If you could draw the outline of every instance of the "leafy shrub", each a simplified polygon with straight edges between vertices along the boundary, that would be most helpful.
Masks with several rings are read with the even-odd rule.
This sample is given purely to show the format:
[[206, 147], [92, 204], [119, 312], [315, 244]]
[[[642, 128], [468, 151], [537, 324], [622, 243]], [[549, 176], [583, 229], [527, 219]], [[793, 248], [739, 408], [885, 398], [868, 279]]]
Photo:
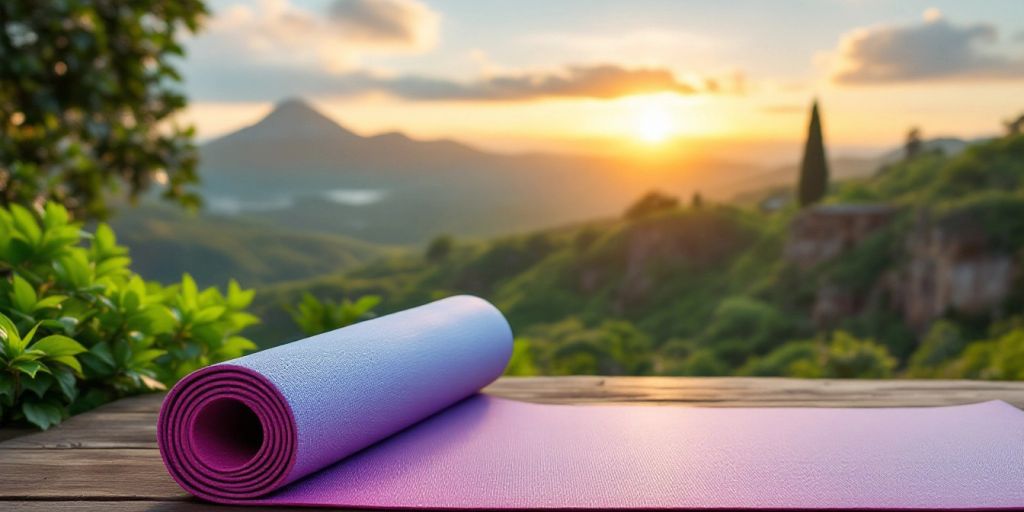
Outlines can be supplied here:
[[[884, 378], [890, 376], [897, 363], [885, 347], [870, 339], [861, 339], [843, 331], [838, 331], [833, 334], [831, 343], [822, 351], [819, 359], [823, 377], [834, 378]], [[795, 375], [799, 376], [812, 376], [810, 375]]]
[[948, 376], [960, 378], [1002, 380], [1024, 380], [1024, 328], [1015, 328], [993, 339], [975, 341], [969, 344], [961, 357], [950, 365]]
[[547, 375], [574, 375], [578, 374], [601, 375], [648, 375], [653, 369], [651, 339], [627, 321], [608, 320], [596, 327], [587, 327], [577, 318], [573, 317], [558, 323], [540, 326], [530, 331], [530, 344], [523, 349], [527, 354], [520, 355], [520, 360], [529, 356], [532, 367]]
[[31, 204], [42, 198], [61, 202], [79, 216], [102, 217], [110, 211], [106, 199], [123, 190], [135, 199], [163, 181], [162, 196], [189, 206], [200, 201], [195, 192], [197, 155], [192, 142], [194, 130], [174, 120], [185, 105], [178, 68], [184, 49], [180, 41], [188, 33], [195, 33], [207, 10], [202, 0], [140, 0], [129, 2], [78, 1], [44, 2], [1, 2], [0, 11], [4, 32], [0, 45], [0, 164], [3, 176], [1, 204]]
[[540, 373], [534, 360], [534, 353], [531, 340], [524, 338], [516, 338], [514, 342], [511, 358], [506, 368], [505, 375], [514, 376], [532, 376]]
[[127, 248], [117, 245], [113, 230], [101, 223], [91, 235], [70, 221], [65, 207], [51, 202], [38, 220], [30, 210], [14, 204], [0, 212], [0, 422], [27, 421], [45, 430], [69, 415], [122, 396], [166, 387], [196, 368], [242, 355], [256, 346], [238, 333], [258, 319], [245, 311], [254, 295], [230, 281], [226, 296], [214, 287], [200, 291], [191, 277], [185, 274], [180, 284], [167, 286], [145, 281], [130, 271]]
[[289, 308], [289, 312], [295, 322], [305, 334], [311, 336], [350, 325], [359, 321], [373, 317], [372, 309], [378, 305], [381, 300], [379, 296], [367, 295], [360, 298], [355, 302], [345, 299], [340, 303], [336, 303], [330, 300], [321, 301], [309, 293], [305, 293], [297, 307]]
[[455, 245], [455, 241], [453, 237], [449, 235], [439, 235], [430, 242], [425, 252], [424, 256], [427, 261], [434, 263], [438, 263], [447, 259], [451, 253]]
[[897, 362], [885, 347], [870, 339], [860, 339], [844, 331], [836, 331], [828, 344], [812, 341], [796, 341], [785, 344], [763, 357], [750, 360], [740, 373], [750, 375], [764, 376], [773, 375], [812, 378], [883, 378], [891, 376]]
[[759, 376], [797, 376], [805, 366], [816, 360], [818, 349], [813, 341], [793, 341], [780, 346], [765, 356], [752, 358], [737, 372], [742, 375]]
[[751, 352], [762, 352], [778, 340], [786, 337], [792, 329], [791, 322], [784, 314], [769, 304], [747, 297], [738, 296], [724, 299], [716, 308], [701, 338], [702, 346], [715, 348], [729, 359], [742, 361], [742, 357]]
[[624, 217], [629, 220], [635, 220], [664, 212], [673, 210], [679, 208], [679, 202], [678, 198], [656, 191], [649, 192], [627, 208]]
[[908, 372], [908, 376], [915, 377], [932, 377], [941, 375], [940, 368], [963, 351], [966, 343], [958, 325], [948, 320], [939, 320], [931, 326], [920, 345], [910, 358]]

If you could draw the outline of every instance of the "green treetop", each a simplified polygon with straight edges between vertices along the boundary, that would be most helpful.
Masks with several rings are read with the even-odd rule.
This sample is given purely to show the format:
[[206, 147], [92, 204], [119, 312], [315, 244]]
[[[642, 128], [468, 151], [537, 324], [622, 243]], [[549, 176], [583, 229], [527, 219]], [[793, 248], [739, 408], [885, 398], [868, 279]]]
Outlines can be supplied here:
[[798, 199], [801, 207], [805, 207], [818, 202], [825, 196], [828, 186], [829, 174], [824, 145], [817, 101], [815, 100], [812, 107], [811, 118], [801, 168], [798, 189]]
[[41, 204], [48, 200], [60, 202], [78, 217], [104, 217], [108, 212], [105, 194], [123, 188], [132, 199], [147, 190], [154, 182], [162, 185], [165, 198], [194, 206], [199, 199], [188, 187], [197, 181], [193, 129], [173, 124], [173, 115], [183, 108], [186, 100], [177, 87], [180, 77], [171, 60], [184, 52], [177, 39], [183, 29], [194, 32], [207, 9], [201, 0], [115, 2], [95, 0], [70, 0], [62, 2], [0, 1], [0, 205]]

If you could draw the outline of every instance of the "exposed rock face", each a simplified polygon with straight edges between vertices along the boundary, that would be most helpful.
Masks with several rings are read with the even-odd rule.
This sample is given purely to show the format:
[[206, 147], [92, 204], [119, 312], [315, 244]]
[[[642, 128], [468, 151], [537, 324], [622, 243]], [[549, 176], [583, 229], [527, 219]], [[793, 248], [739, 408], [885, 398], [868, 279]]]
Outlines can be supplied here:
[[834, 258], [853, 248], [874, 230], [888, 223], [893, 217], [896, 211], [894, 207], [882, 204], [868, 204], [866, 205], [824, 205], [808, 208], [795, 219], [791, 228], [790, 237], [784, 249], [784, 257], [805, 269]]
[[979, 229], [945, 228], [919, 220], [917, 229], [913, 230], [907, 241], [909, 262], [903, 272], [904, 278], [896, 290], [899, 296], [905, 320], [910, 326], [921, 329], [927, 326], [931, 321], [949, 311], [977, 314], [997, 309], [1011, 292], [1013, 280], [1018, 271], [1012, 255], [992, 250], [985, 235]]
[[[824, 282], [818, 288], [811, 314], [818, 326], [832, 325], [846, 317], [856, 314], [867, 304], [875, 303], [882, 297], [888, 297], [887, 303], [898, 309], [907, 325], [918, 330], [926, 329], [932, 321], [949, 312], [976, 314], [994, 313], [1007, 298], [1020, 271], [1013, 255], [992, 247], [980, 226], [964, 223], [946, 226], [921, 215], [904, 240], [899, 266], [890, 269], [859, 293]], [[784, 254], [788, 260], [805, 269], [844, 255], [874, 231], [890, 222], [895, 214], [895, 209], [885, 205], [828, 205], [808, 209], [794, 221]]]
[[612, 285], [614, 296], [613, 306], [618, 313], [643, 304], [661, 289], [662, 282], [680, 272], [698, 273], [713, 270], [735, 257], [754, 240], [754, 233], [726, 213], [710, 210], [694, 211], [681, 215], [670, 215], [648, 219], [633, 223], [620, 234], [615, 248], [583, 264], [578, 273], [579, 290], [585, 293], [593, 293], [608, 285]]

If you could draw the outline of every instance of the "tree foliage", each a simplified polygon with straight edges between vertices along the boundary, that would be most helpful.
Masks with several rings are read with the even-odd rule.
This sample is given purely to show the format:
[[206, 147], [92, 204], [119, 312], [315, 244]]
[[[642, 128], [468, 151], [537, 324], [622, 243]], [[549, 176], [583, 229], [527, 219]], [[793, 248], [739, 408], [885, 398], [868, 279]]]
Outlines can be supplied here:
[[828, 191], [829, 177], [829, 172], [822, 132], [818, 104], [816, 100], [812, 105], [811, 117], [801, 165], [798, 187], [798, 201], [801, 207], [805, 207], [821, 201]]
[[424, 254], [427, 261], [435, 263], [443, 261], [448, 258], [454, 248], [455, 242], [453, 237], [449, 235], [439, 235], [430, 242]]
[[256, 346], [238, 333], [258, 320], [246, 311], [254, 295], [231, 280], [224, 295], [216, 288], [199, 290], [190, 276], [185, 275], [179, 284], [167, 286], [145, 281], [129, 269], [130, 261], [127, 249], [117, 244], [114, 233], [102, 223], [91, 234], [82, 230], [81, 225], [70, 222], [67, 210], [57, 203], [48, 203], [41, 215], [15, 204], [0, 211], [0, 423], [27, 421], [45, 430], [72, 412], [84, 410], [124, 395], [166, 387], [194, 369], [239, 356]]
[[310, 336], [347, 326], [362, 320], [373, 318], [373, 308], [379, 304], [381, 297], [370, 295], [363, 296], [354, 302], [348, 299], [344, 299], [339, 303], [329, 300], [319, 300], [311, 294], [305, 293], [300, 303], [295, 308], [288, 308], [293, 320], [306, 335]]
[[31, 1], [15, 0], [0, 2], [0, 204], [40, 205], [47, 200], [63, 203], [76, 217], [103, 217], [108, 213], [107, 194], [123, 187], [133, 199], [157, 183], [163, 185], [163, 197], [188, 205], [196, 205], [199, 199], [189, 187], [196, 182], [196, 156], [192, 141], [193, 129], [175, 124], [173, 116], [185, 106], [185, 98], [176, 86], [180, 79], [173, 60], [184, 53], [177, 39], [183, 30], [194, 32], [206, 11], [202, 0], [116, 2], [108, 0]]
[[655, 214], [673, 210], [679, 207], [679, 202], [678, 198], [656, 191], [650, 191], [626, 209], [625, 218], [630, 220], [634, 220], [650, 216]]

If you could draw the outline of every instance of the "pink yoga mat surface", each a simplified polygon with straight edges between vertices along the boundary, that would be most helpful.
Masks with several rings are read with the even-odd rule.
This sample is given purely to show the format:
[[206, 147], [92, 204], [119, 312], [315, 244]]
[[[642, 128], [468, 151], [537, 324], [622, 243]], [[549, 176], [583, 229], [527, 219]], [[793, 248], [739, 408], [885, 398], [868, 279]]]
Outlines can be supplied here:
[[512, 335], [501, 313], [479, 298], [454, 297], [200, 370], [180, 382], [165, 399], [158, 426], [158, 441], [169, 472], [182, 487], [201, 498], [221, 503], [387, 508], [492, 509], [662, 508], [693, 509], [983, 509], [1024, 507], [1024, 412], [1002, 402], [933, 408], [845, 409], [811, 408], [715, 408], [545, 405], [519, 402], [477, 394], [480, 389], [500, 375], [511, 353]]

